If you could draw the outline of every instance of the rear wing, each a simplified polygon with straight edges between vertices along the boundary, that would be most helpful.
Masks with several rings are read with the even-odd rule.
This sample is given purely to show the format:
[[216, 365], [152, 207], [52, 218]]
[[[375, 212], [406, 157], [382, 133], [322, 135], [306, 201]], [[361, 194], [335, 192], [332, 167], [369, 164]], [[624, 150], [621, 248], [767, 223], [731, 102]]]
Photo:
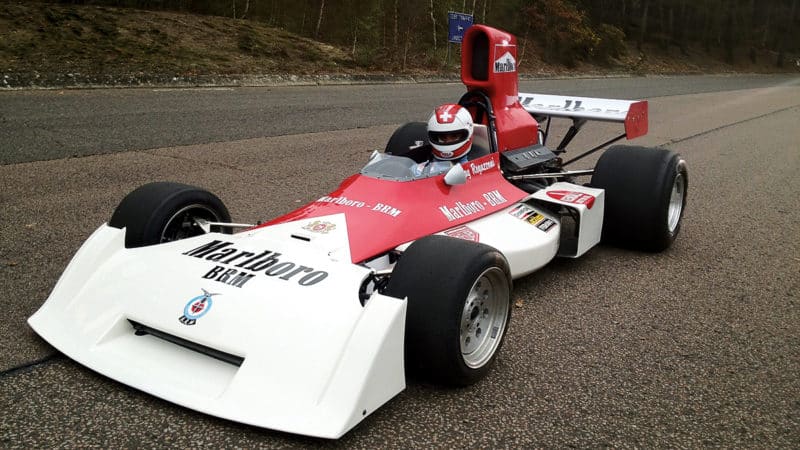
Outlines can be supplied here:
[[648, 131], [648, 101], [633, 101], [584, 97], [564, 96], [524, 93], [519, 93], [519, 100], [524, 109], [535, 117], [558, 117], [569, 118], [576, 122], [584, 122], [588, 120], [623, 123], [625, 131], [624, 137], [631, 139], [645, 135]]

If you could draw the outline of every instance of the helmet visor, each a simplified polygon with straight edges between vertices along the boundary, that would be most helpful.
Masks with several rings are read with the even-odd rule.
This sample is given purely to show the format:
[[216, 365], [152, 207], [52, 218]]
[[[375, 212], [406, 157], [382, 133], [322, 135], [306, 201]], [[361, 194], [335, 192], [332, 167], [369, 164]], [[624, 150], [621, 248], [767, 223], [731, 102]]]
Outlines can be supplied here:
[[440, 132], [429, 131], [429, 139], [432, 144], [441, 145], [453, 145], [465, 141], [468, 137], [468, 130], [464, 129], [460, 130]]

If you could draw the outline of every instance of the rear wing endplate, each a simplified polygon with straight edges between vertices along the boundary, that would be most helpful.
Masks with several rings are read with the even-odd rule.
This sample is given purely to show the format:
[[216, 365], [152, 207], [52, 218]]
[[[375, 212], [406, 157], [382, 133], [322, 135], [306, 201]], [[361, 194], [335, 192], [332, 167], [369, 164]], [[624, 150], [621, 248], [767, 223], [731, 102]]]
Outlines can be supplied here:
[[552, 95], [525, 93], [519, 93], [519, 100], [524, 109], [535, 117], [540, 116], [569, 118], [575, 120], [590, 120], [623, 123], [625, 130], [625, 137], [630, 140], [648, 133], [648, 102], [642, 100], [636, 101]]

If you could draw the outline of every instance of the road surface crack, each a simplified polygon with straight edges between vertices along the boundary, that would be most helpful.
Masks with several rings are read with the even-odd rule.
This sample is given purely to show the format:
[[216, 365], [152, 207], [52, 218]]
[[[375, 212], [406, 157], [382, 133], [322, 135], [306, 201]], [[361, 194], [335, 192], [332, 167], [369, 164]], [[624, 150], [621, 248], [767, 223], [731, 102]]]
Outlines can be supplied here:
[[2, 371], [0, 371], [0, 379], [1, 379], [30, 371], [59, 361], [63, 359], [63, 355], [60, 353], [53, 353], [41, 358], [18, 365]]
[[734, 126], [777, 114], [791, 110], [800, 107], [800, 105], [795, 105], [766, 113], [753, 117], [720, 126], [707, 130], [685, 137], [677, 139], [673, 139], [667, 142], [657, 145], [657, 147], [661, 147], [670, 146], [674, 144], [680, 143], [699, 137], [721, 130]]

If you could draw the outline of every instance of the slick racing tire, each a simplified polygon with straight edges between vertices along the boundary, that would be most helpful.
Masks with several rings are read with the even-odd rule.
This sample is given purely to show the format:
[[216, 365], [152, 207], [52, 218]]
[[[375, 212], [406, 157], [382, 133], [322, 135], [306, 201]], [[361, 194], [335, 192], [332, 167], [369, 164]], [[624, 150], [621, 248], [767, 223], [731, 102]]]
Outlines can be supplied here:
[[424, 122], [410, 122], [401, 126], [393, 133], [388, 142], [385, 149], [385, 153], [397, 156], [409, 157], [419, 163], [426, 161], [430, 157], [431, 153], [429, 140], [427, 132], [427, 124]]
[[120, 203], [114, 212], [109, 222], [109, 226], [126, 229], [125, 238], [125, 246], [129, 249], [173, 241], [203, 234], [203, 230], [195, 223], [195, 219], [202, 219], [213, 222], [230, 222], [230, 214], [221, 200], [213, 194], [203, 189], [173, 182], [154, 182], [142, 186], [129, 193]]
[[680, 155], [667, 149], [624, 146], [615, 146], [608, 149], [598, 160], [590, 185], [605, 190], [605, 208], [602, 241], [629, 248], [655, 252], [662, 251], [670, 247], [680, 231], [682, 215], [686, 205], [688, 185], [687, 165]]
[[434, 235], [415, 241], [403, 254], [397, 264], [389, 281], [385, 294], [395, 297], [408, 299], [406, 319], [405, 356], [406, 367], [409, 374], [440, 384], [454, 386], [465, 386], [476, 382], [486, 375], [499, 352], [509, 324], [511, 311], [510, 298], [512, 283], [508, 263], [499, 251], [486, 245], [444, 236]]

